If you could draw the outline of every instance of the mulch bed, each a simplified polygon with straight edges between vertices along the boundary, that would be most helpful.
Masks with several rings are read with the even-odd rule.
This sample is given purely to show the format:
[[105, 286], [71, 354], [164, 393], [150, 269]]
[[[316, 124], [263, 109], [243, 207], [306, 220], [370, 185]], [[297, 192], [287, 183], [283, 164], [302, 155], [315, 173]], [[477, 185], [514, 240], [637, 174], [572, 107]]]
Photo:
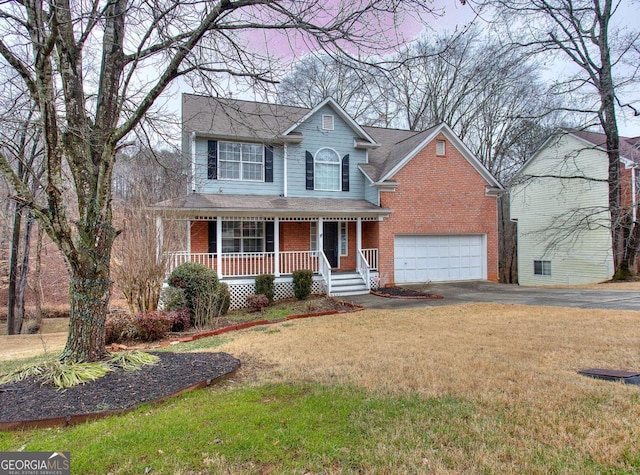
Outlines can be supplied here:
[[389, 298], [422, 299], [442, 299], [443, 296], [427, 292], [419, 291], [407, 288], [399, 287], [383, 287], [371, 292], [372, 294], [380, 296]]
[[240, 367], [240, 361], [225, 353], [168, 353], [154, 353], [161, 359], [157, 364], [144, 366], [138, 371], [116, 370], [95, 381], [64, 390], [56, 390], [52, 385], [44, 385], [34, 378], [0, 386], [0, 429], [4, 430], [25, 427], [44, 427], [82, 422], [86, 420], [119, 413], [132, 409], [144, 403], [156, 402], [192, 389], [209, 385], [234, 373]]

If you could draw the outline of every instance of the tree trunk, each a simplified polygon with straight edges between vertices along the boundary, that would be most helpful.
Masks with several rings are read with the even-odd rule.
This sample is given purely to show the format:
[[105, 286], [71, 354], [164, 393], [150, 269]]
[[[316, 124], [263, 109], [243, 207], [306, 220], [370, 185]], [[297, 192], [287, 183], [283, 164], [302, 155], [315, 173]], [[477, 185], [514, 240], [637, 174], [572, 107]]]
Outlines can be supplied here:
[[70, 312], [69, 333], [65, 347], [59, 357], [60, 362], [87, 362], [98, 361], [105, 356], [105, 329], [107, 312], [111, 289], [108, 267], [104, 270], [100, 270], [88, 265], [80, 270], [81, 274], [71, 271], [69, 298], [70, 302]]
[[14, 334], [19, 334], [21, 333], [25, 315], [25, 292], [27, 284], [27, 279], [29, 271], [30, 248], [31, 234], [33, 226], [33, 218], [30, 212], [27, 212], [23, 241], [22, 262], [19, 271], [19, 276], [16, 289], [16, 311], [14, 325]]
[[43, 316], [42, 307], [43, 295], [41, 265], [42, 260], [43, 234], [43, 230], [42, 226], [38, 226], [36, 241], [36, 250], [33, 278], [33, 285], [32, 289], [34, 294], [34, 303], [35, 307], [34, 314], [36, 328], [41, 328]]
[[9, 263], [9, 276], [8, 291], [7, 314], [7, 335], [13, 335], [15, 330], [16, 290], [17, 272], [19, 253], [19, 249], [21, 229], [22, 207], [16, 203], [14, 212], [13, 227], [11, 242], [11, 249]]

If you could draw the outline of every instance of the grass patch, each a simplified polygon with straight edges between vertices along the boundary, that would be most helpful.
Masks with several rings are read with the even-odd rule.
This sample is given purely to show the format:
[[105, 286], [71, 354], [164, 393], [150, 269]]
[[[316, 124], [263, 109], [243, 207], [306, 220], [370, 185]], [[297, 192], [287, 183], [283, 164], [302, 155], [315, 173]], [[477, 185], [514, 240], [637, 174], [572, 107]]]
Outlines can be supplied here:
[[241, 309], [227, 313], [226, 318], [229, 323], [234, 324], [257, 320], [262, 320], [275, 321], [282, 320], [291, 315], [298, 314], [304, 314], [341, 309], [345, 309], [344, 305], [339, 301], [335, 299], [322, 296], [318, 296], [303, 300], [292, 300], [276, 301], [269, 306], [264, 308], [262, 312], [251, 311], [251, 309]]
[[190, 342], [186, 342], [166, 347], [154, 348], [154, 351], [188, 352], [195, 351], [212, 350], [232, 341], [233, 338], [226, 336], [222, 337], [218, 336], [202, 338]]
[[635, 471], [639, 453], [637, 448], [630, 448], [625, 458], [612, 467], [603, 466], [579, 454], [570, 446], [557, 450], [548, 447], [544, 440], [533, 440], [525, 453], [517, 452], [511, 444], [521, 435], [515, 432], [505, 437], [505, 426], [510, 426], [509, 415], [478, 403], [449, 397], [433, 398], [416, 395], [396, 396], [374, 394], [352, 386], [330, 386], [314, 384], [269, 384], [261, 386], [195, 391], [157, 407], [143, 407], [132, 413], [74, 427], [0, 434], [0, 450], [11, 451], [23, 446], [26, 451], [71, 451], [73, 473], [138, 474], [150, 470], [156, 473], [288, 473], [310, 471], [314, 473], [393, 473], [454, 472], [600, 473], [610, 471]]

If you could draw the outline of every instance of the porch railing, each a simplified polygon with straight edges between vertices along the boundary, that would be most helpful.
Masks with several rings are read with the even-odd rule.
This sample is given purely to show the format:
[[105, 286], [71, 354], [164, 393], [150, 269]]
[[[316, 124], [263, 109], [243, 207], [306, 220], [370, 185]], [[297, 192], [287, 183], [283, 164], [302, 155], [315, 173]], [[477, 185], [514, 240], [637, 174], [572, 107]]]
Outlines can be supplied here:
[[362, 253], [364, 258], [369, 265], [370, 269], [375, 271], [379, 270], [378, 265], [378, 248], [370, 248], [368, 249], [362, 249]]
[[318, 261], [319, 272], [322, 276], [325, 282], [327, 287], [326, 291], [327, 295], [331, 295], [331, 265], [328, 260], [324, 253], [325, 252], [319, 252], [319, 256]]
[[362, 250], [357, 251], [357, 271], [360, 275], [369, 289], [371, 288], [370, 277], [370, 266]]
[[[254, 276], [264, 273], [274, 274], [276, 254], [272, 253], [225, 253], [221, 255], [221, 277], [235, 277]], [[295, 270], [308, 269], [315, 273], [319, 273], [319, 253], [315, 251], [287, 251], [279, 253], [279, 274], [292, 274]], [[217, 255], [213, 253], [190, 253], [186, 250], [168, 253], [167, 273], [170, 273], [176, 267], [186, 262], [195, 262], [217, 270]]]

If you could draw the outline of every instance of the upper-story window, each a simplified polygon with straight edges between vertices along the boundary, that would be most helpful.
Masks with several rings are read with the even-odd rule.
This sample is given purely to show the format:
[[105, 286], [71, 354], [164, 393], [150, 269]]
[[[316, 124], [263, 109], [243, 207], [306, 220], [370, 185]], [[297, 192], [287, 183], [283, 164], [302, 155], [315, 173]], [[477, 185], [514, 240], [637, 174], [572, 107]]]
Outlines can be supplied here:
[[224, 142], [220, 141], [218, 144], [218, 178], [224, 180], [233, 180], [264, 181], [264, 147], [259, 144]]
[[341, 191], [341, 161], [339, 155], [334, 150], [327, 148], [323, 148], [316, 153], [314, 165], [315, 189], [325, 191]]

